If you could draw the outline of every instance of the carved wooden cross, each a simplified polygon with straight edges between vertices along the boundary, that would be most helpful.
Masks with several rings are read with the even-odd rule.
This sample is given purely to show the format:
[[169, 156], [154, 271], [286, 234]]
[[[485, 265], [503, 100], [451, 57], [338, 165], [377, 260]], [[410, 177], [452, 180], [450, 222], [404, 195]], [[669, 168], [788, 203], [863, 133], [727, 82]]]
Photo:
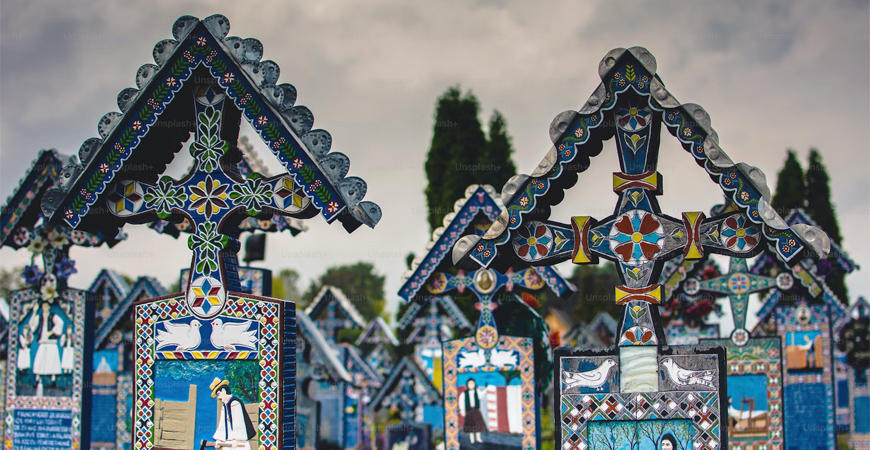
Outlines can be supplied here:
[[475, 294], [479, 301], [475, 304], [475, 308], [480, 312], [475, 335], [478, 346], [488, 352], [497, 345], [499, 336], [493, 312], [497, 307], [493, 300], [496, 293], [503, 287], [512, 292], [515, 287], [521, 287], [532, 290], [539, 290], [547, 284], [535, 268], [528, 268], [517, 272], [509, 269], [505, 275], [491, 269], [479, 269], [467, 274], [461, 270], [455, 276], [441, 272], [434, 273], [426, 287], [431, 294], [440, 294], [453, 290], [463, 293], [466, 289]]
[[[101, 236], [71, 229], [65, 226], [54, 226], [40, 223], [31, 230], [24, 227], [18, 227], [13, 231], [10, 243], [14, 248], [27, 248], [31, 255], [31, 264], [25, 268], [23, 275], [26, 283], [39, 290], [47, 283], [54, 287], [40, 290], [44, 300], [53, 300], [59, 292], [67, 287], [67, 281], [70, 276], [77, 272], [74, 261], [69, 258], [69, 251], [72, 246], [91, 247], [99, 247], [104, 241]], [[42, 262], [42, 271], [35, 263], [36, 258], [41, 256]]]
[[[589, 216], [573, 216], [570, 225], [533, 221], [521, 225], [512, 243], [516, 256], [532, 264], [543, 265], [555, 260], [570, 258], [576, 264], [596, 264], [600, 257], [616, 262], [622, 284], [615, 289], [616, 303], [627, 307], [623, 319], [618, 345], [657, 345], [665, 341], [657, 310], [648, 305], [660, 303], [664, 297], [659, 279], [664, 263], [669, 259], [681, 256], [688, 260], [700, 259], [707, 253], [719, 253], [735, 256], [751, 256], [760, 251], [760, 227], [746, 219], [742, 212], [733, 212], [708, 219], [703, 212], [686, 212], [678, 219], [662, 213], [657, 198], [663, 192], [663, 179], [657, 168], [662, 112], [650, 105], [645, 97], [625, 93], [613, 108], [613, 126], [620, 164], [620, 171], [613, 173], [613, 189], [619, 198], [613, 215], [601, 222]], [[572, 152], [574, 148], [563, 143], [556, 149], [560, 152]], [[581, 126], [574, 133], [578, 139], [589, 131]], [[634, 82], [644, 75], [636, 71]], [[531, 178], [530, 183], [541, 182]], [[592, 116], [599, 121], [604, 118]]]
[[216, 316], [224, 305], [228, 291], [241, 291], [236, 254], [239, 249], [240, 224], [245, 217], [268, 218], [273, 214], [290, 215], [301, 212], [310, 203], [289, 174], [266, 178], [253, 171], [242, 179], [236, 165], [240, 156], [230, 143], [225, 140], [225, 125], [238, 128], [238, 124], [226, 125], [223, 110], [225, 105], [230, 108], [235, 107], [226, 101], [226, 94], [216, 86], [202, 84], [193, 89], [196, 121], [195, 138], [189, 150], [196, 163], [190, 174], [178, 181], [165, 176], [154, 185], [142, 182], [126, 180], [119, 182], [106, 202], [114, 215], [125, 217], [149, 213], [163, 219], [188, 220], [194, 228], [187, 244], [194, 253], [186, 291], [187, 306], [199, 318], [207, 319]]
[[750, 336], [745, 327], [748, 301], [750, 294], [765, 290], [777, 285], [786, 285], [793, 282], [791, 275], [784, 273], [780, 274], [776, 279], [750, 273], [745, 258], [731, 258], [729, 266], [729, 270], [727, 274], [717, 277], [701, 281], [694, 279], [687, 280], [684, 289], [690, 295], [694, 294], [701, 290], [728, 295], [733, 316], [734, 328], [730, 338], [736, 345], [741, 346], [746, 344]]

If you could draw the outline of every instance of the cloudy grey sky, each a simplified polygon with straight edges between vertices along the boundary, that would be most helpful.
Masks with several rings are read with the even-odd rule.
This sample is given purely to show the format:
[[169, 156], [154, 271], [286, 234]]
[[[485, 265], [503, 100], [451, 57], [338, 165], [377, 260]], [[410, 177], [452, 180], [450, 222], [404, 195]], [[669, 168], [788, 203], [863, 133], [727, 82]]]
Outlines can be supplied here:
[[[832, 190], [848, 252], [866, 269], [847, 278], [853, 296], [870, 294], [868, 222], [870, 218], [870, 110], [870, 14], [867, 0], [803, 1], [676, 1], [651, 3], [599, 1], [508, 2], [499, 0], [426, 2], [382, 1], [248, 2], [149, 1], [145, 2], [2, 0], [0, 10], [0, 198], [10, 194], [40, 148], [53, 148], [73, 154], [86, 138], [97, 135], [96, 123], [105, 112], [116, 110], [116, 93], [133, 83], [137, 67], [151, 60], [152, 45], [171, 36], [171, 25], [179, 15], [225, 14], [231, 22], [230, 35], [258, 38], [265, 46], [264, 57], [281, 65], [281, 81], [297, 86], [299, 101], [314, 112], [317, 127], [331, 131], [334, 149], [351, 156], [351, 173], [368, 181], [367, 199], [380, 203], [385, 216], [375, 230], [361, 229], [350, 235], [318, 218], [308, 221], [310, 231], [297, 237], [270, 235], [266, 265], [275, 270], [289, 266], [303, 274], [303, 288], [329, 265], [368, 260], [386, 277], [389, 300], [395, 303], [407, 252], [421, 253], [430, 236], [426, 222], [424, 160], [431, 139], [435, 100], [450, 84], [473, 90], [482, 103], [484, 121], [495, 107], [507, 117], [518, 169], [528, 174], [549, 148], [548, 125], [555, 114], [580, 107], [599, 82], [596, 66], [605, 53], [615, 47], [645, 46], [657, 57], [659, 74], [678, 101], [700, 103], [710, 114], [722, 146], [733, 159], [761, 167], [773, 187], [787, 147], [796, 149], [804, 162], [810, 146], [820, 148], [833, 179]], [[134, 276], [152, 274], [168, 285], [190, 258], [186, 244], [140, 226], [127, 226], [129, 240], [112, 249], [74, 249], [79, 269], [71, 284], [86, 288], [102, 266]], [[722, 199], [718, 189], [669, 135], [662, 144], [660, 167], [665, 179], [664, 211], [673, 214], [688, 210], [707, 210]], [[617, 161], [612, 142], [551, 216], [557, 221], [585, 213], [602, 218], [611, 212], [616, 198], [608, 186]], [[1, 249], [0, 266], [23, 265], [26, 253]], [[271, 157], [258, 141], [263, 159]]]

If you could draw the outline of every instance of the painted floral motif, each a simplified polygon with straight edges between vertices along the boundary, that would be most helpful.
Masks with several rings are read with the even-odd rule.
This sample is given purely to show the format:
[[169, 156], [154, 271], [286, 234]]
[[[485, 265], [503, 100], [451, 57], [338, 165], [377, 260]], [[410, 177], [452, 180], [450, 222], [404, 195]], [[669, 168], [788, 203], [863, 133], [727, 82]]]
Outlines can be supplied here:
[[24, 268], [22, 273], [22, 277], [24, 278], [26, 284], [31, 285], [37, 284], [40, 280], [43, 274], [39, 266], [35, 265], [29, 265]]
[[636, 153], [642, 147], [646, 141], [646, 137], [635, 134], [625, 134], [624, 139], [625, 143], [632, 152]]
[[78, 230], [70, 230], [69, 234], [69, 238], [71, 242], [75, 245], [82, 245], [87, 241], [91, 240], [91, 245], [97, 245], [100, 240], [94, 239], [90, 239], [93, 237], [85, 232]]
[[199, 113], [198, 118], [198, 133], [197, 140], [190, 147], [190, 154], [196, 159], [200, 171], [207, 172], [213, 172], [218, 166], [219, 158], [224, 155], [228, 148], [228, 144], [220, 138], [220, 111], [216, 110], [213, 106], [208, 106], [204, 111]]
[[32, 238], [28, 247], [28, 250], [34, 255], [39, 255], [43, 253], [46, 248], [46, 244], [42, 237], [37, 235]]
[[42, 285], [40, 289], [40, 294], [42, 299], [48, 301], [54, 300], [58, 295], [56, 284], [56, 279], [54, 275], [49, 273], [44, 275], [41, 280]]
[[644, 327], [635, 326], [628, 329], [624, 334], [624, 339], [629, 343], [636, 345], [653, 344], [657, 341], [652, 330]]
[[755, 247], [759, 242], [759, 231], [750, 224], [743, 215], [729, 217], [723, 222], [721, 232], [721, 241], [725, 247], [730, 250], [743, 252], [748, 251]]
[[62, 256], [55, 264], [55, 271], [58, 277], [64, 278], [68, 278], [73, 274], [77, 273], [77, 270], [75, 266], [75, 261], [70, 259], [66, 256]]
[[553, 241], [552, 234], [548, 227], [544, 223], [534, 221], [518, 229], [519, 234], [514, 240], [513, 244], [516, 254], [521, 258], [528, 261], [533, 261], [543, 258], [549, 254], [549, 247]]
[[263, 182], [262, 178], [257, 173], [252, 173], [246, 178], [245, 183], [233, 186], [232, 190], [229, 194], [229, 198], [238, 204], [245, 205], [248, 215], [255, 216], [262, 212], [262, 207], [271, 202], [272, 193], [269, 185]]
[[629, 131], [636, 131], [647, 126], [649, 122], [652, 113], [650, 109], [641, 107], [634, 105], [630, 105], [629, 108], [622, 108], [617, 113], [617, 122], [619, 127]]
[[66, 235], [61, 231], [57, 229], [51, 228], [48, 233], [48, 241], [52, 248], [58, 249], [63, 247], [68, 244], [68, 239]]
[[199, 256], [195, 267], [195, 271], [205, 274], [206, 276], [218, 269], [217, 256], [218, 251], [225, 247], [228, 241], [228, 237], [223, 235], [218, 234], [216, 224], [212, 222], [206, 222], [198, 224], [196, 233], [190, 236], [188, 243], [189, 248], [198, 252]]
[[22, 247], [28, 244], [30, 240], [30, 232], [26, 229], [22, 227], [18, 227], [15, 231], [13, 235], [13, 242], [17, 247]]
[[426, 287], [429, 292], [433, 294], [438, 294], [444, 292], [447, 286], [448, 282], [447, 278], [445, 274], [441, 272], [436, 272], [430, 279], [427, 284]]
[[146, 206], [156, 209], [158, 216], [163, 219], [167, 218], [171, 214], [172, 208], [182, 208], [188, 197], [182, 186], [174, 186], [171, 177], [165, 176], [159, 180], [157, 185], [148, 188], [144, 196]]
[[524, 279], [525, 284], [527, 288], [536, 290], [542, 288], [546, 282], [534, 268], [530, 268], [525, 272]]
[[482, 326], [477, 332], [476, 335], [476, 339], [479, 346], [484, 349], [490, 348], [494, 347], [497, 342], [498, 334], [496, 330], [491, 326]]
[[220, 184], [220, 180], [214, 180], [209, 174], [204, 180], [189, 188], [191, 192], [190, 196], [191, 208], [195, 209], [199, 214], [203, 215], [209, 220], [213, 214], [220, 212], [220, 210], [228, 208], [227, 199], [227, 190], [229, 186]]
[[662, 224], [653, 214], [640, 210], [631, 210], [618, 218], [611, 229], [609, 235], [609, 244], [611, 249], [621, 262], [630, 265], [638, 265], [652, 260], [661, 249], [664, 238], [664, 232]]

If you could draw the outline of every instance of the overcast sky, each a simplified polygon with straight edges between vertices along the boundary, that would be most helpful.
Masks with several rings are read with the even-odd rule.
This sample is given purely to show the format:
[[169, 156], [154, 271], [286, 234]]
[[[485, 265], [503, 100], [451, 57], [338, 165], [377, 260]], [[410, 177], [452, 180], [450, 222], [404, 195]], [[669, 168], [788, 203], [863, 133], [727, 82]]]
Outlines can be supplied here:
[[[679, 102], [701, 104], [710, 114], [722, 147], [732, 158], [762, 168], [772, 189], [788, 148], [796, 149], [804, 165], [810, 147], [820, 148], [832, 179], [831, 187], [847, 251], [865, 269], [846, 278], [852, 297], [870, 294], [868, 222], [870, 218], [870, 111], [870, 15], [867, 0], [735, 2], [703, 1], [658, 2], [568, 1], [526, 2], [483, 1], [429, 2], [385, 1], [228, 2], [217, 5], [193, 1], [108, 2], [104, 1], [50, 2], [23, 0], [2, 0], [0, 10], [0, 197], [9, 196], [39, 150], [47, 147], [74, 154], [85, 139], [97, 135], [97, 122], [107, 111], [115, 111], [118, 91], [133, 84], [137, 67], [150, 62], [153, 44], [171, 36], [171, 25], [179, 15], [225, 14], [231, 22], [230, 35], [258, 38], [264, 45], [264, 57], [281, 65], [281, 81], [296, 86], [298, 102], [313, 110], [317, 126], [333, 134], [333, 149], [349, 155], [352, 174], [368, 181], [368, 199], [382, 206], [384, 217], [375, 230], [361, 228], [349, 236], [337, 223], [331, 227], [318, 217], [306, 222], [311, 230], [294, 238], [287, 235], [270, 235], [265, 266], [277, 270], [288, 266], [302, 273], [302, 289], [328, 266], [370, 260], [387, 279], [388, 299], [394, 308], [408, 252], [421, 253], [430, 236], [426, 220], [424, 160], [431, 140], [435, 99], [451, 84], [473, 90], [481, 102], [484, 123], [494, 108], [505, 114], [513, 140], [517, 170], [529, 174], [549, 148], [548, 127], [555, 114], [580, 107], [598, 85], [597, 65], [610, 48], [644, 46], [657, 57], [659, 75]], [[186, 244], [137, 225], [126, 226], [130, 238], [113, 249], [73, 249], [79, 271], [70, 284], [85, 289], [100, 269], [107, 266], [134, 277], [149, 274], [169, 285], [191, 256]], [[659, 167], [664, 179], [663, 210], [671, 215], [708, 208], [721, 201], [720, 190], [665, 131]], [[618, 163], [612, 141], [551, 216], [564, 223], [572, 215], [607, 216], [617, 199], [610, 189], [610, 178]], [[0, 266], [21, 266], [27, 261], [26, 252], [0, 248]], [[178, 176], [187, 162], [177, 159], [173, 174]], [[258, 141], [261, 158], [270, 159], [269, 151]]]

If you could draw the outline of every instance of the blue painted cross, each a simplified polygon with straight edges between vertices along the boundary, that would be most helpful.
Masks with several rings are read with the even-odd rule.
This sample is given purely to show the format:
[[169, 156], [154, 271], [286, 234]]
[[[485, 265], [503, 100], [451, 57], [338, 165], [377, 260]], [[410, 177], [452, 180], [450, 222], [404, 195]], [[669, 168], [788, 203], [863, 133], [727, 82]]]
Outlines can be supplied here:
[[161, 219], [187, 219], [192, 227], [192, 234], [188, 240], [188, 246], [194, 253], [186, 293], [187, 306], [196, 317], [207, 319], [216, 316], [222, 309], [226, 301], [228, 291], [240, 291], [236, 254], [239, 248], [240, 224], [245, 217], [268, 218], [273, 214], [290, 215], [299, 213], [306, 209], [310, 202], [289, 174], [266, 178], [253, 171], [243, 179], [237, 170], [238, 154], [222, 136], [223, 107], [234, 107], [220, 88], [205, 84], [194, 88], [196, 123], [195, 138], [189, 149], [196, 163], [190, 174], [178, 181], [164, 175], [155, 185], [127, 180], [119, 182], [107, 200], [110, 211], [117, 216], [126, 217], [145, 214], [155, 215]]
[[479, 269], [468, 274], [460, 270], [455, 276], [441, 272], [434, 273], [425, 287], [432, 294], [440, 294], [453, 290], [463, 293], [467, 289], [475, 294], [479, 301], [475, 304], [475, 308], [480, 312], [475, 335], [478, 346], [489, 354], [490, 350], [498, 344], [499, 336], [495, 320], [492, 313], [497, 307], [493, 300], [496, 293], [503, 287], [508, 291], [513, 291], [514, 287], [520, 287], [532, 290], [539, 290], [547, 284], [535, 268], [529, 268], [516, 272], [510, 269], [505, 275], [491, 269]]

